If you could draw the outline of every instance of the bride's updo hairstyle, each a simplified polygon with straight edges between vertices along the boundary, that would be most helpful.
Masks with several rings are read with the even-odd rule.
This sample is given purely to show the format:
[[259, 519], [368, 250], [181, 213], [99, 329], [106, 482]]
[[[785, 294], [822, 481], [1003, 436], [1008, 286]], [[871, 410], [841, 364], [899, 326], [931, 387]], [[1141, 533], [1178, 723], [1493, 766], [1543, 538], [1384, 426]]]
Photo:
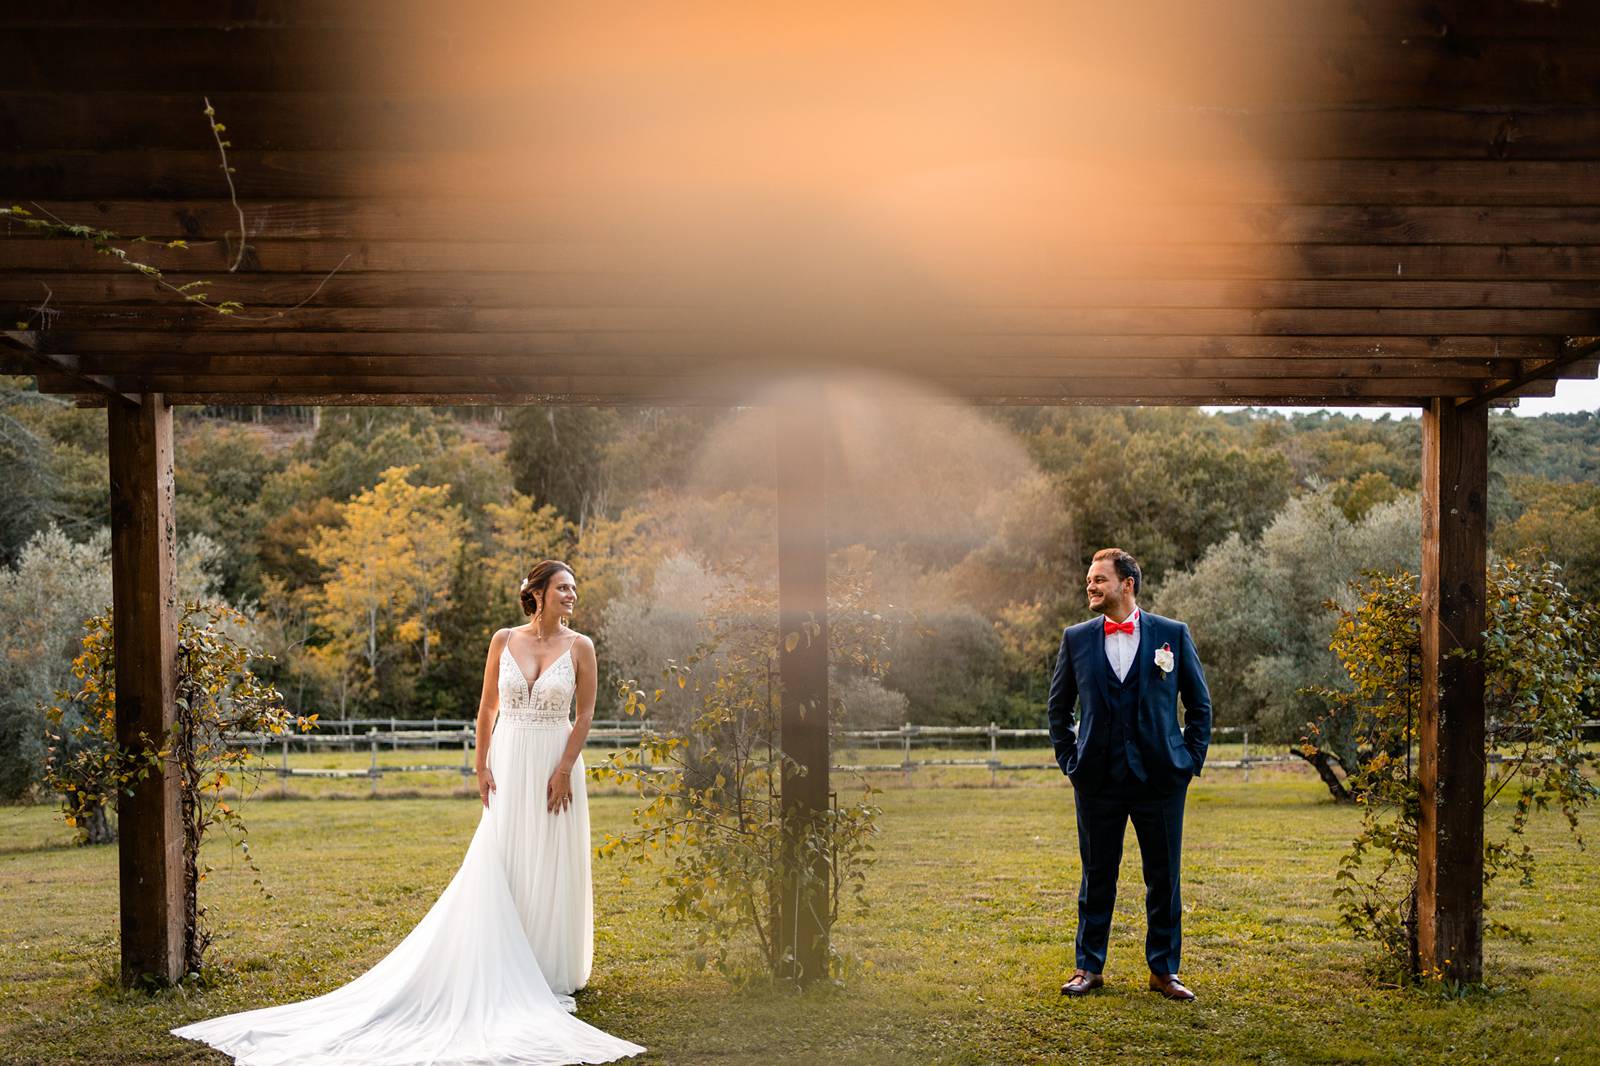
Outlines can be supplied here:
[[572, 574], [572, 568], [560, 560], [546, 559], [535, 565], [520, 585], [519, 598], [521, 607], [526, 616], [534, 616], [539, 610], [539, 597], [542, 597], [551, 581], [558, 574], [564, 572]]

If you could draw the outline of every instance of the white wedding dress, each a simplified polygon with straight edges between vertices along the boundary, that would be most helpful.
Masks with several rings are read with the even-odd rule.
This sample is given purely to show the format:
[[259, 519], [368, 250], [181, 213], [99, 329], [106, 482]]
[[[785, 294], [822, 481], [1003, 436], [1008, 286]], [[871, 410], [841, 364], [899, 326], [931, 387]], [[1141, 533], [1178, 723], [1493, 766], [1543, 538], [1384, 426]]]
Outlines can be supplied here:
[[234, 1057], [239, 1066], [421, 1066], [539, 1066], [608, 1062], [645, 1051], [643, 1047], [611, 1036], [573, 1017], [571, 993], [586, 984], [593, 955], [589, 828], [582, 758], [573, 770], [571, 807], [557, 815], [546, 810], [546, 783], [560, 761], [571, 727], [569, 719], [576, 679], [570, 648], [530, 684], [507, 649], [499, 663], [499, 713], [488, 755], [495, 787], [459, 870], [430, 911], [390, 954], [353, 982], [315, 999], [221, 1017], [172, 1030], [176, 1036], [202, 1041]]

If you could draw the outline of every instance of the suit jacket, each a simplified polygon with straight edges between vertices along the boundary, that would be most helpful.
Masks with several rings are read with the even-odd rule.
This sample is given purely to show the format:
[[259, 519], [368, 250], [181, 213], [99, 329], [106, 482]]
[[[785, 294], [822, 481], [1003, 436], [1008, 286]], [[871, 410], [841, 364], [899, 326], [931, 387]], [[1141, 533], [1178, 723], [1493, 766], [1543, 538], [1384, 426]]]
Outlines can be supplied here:
[[[1129, 729], [1147, 772], [1154, 781], [1158, 775], [1170, 779], [1201, 772], [1209, 745], [1212, 715], [1211, 702], [1196, 649], [1186, 624], [1142, 611], [1139, 629], [1139, 643], [1127, 680], [1137, 686], [1136, 716]], [[1096, 784], [1105, 770], [1111, 711], [1109, 687], [1113, 674], [1105, 652], [1104, 620], [1100, 615], [1065, 629], [1048, 699], [1049, 730], [1059, 766], [1075, 784]], [[1169, 645], [1174, 661], [1172, 670], [1164, 675], [1155, 662], [1156, 651]], [[1177, 704], [1181, 695], [1185, 710], [1182, 732], [1177, 725]], [[1074, 716], [1074, 704], [1081, 705], [1081, 715]]]

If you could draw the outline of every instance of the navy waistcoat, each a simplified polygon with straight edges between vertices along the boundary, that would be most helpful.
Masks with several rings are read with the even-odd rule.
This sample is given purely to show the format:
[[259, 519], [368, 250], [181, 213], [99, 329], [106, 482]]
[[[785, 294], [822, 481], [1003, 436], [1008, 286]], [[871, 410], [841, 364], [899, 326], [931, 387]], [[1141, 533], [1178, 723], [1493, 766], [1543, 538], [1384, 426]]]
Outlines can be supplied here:
[[1137, 711], [1138, 687], [1133, 664], [1124, 680], [1117, 679], [1114, 669], [1107, 663], [1107, 681], [1112, 711], [1107, 754], [1107, 780], [1115, 784], [1124, 784], [1134, 780], [1142, 782], [1149, 780], [1137, 746], [1134, 721]]

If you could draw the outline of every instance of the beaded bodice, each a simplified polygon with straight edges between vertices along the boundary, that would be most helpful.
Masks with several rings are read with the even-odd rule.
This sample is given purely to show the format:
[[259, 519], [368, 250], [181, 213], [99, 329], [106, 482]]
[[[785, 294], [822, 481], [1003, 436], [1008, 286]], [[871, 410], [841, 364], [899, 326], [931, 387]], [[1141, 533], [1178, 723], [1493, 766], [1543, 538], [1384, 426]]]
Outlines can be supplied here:
[[569, 647], [530, 684], [507, 646], [502, 652], [499, 674], [499, 721], [514, 725], [551, 728], [569, 725], [571, 707], [576, 685], [576, 676]]

